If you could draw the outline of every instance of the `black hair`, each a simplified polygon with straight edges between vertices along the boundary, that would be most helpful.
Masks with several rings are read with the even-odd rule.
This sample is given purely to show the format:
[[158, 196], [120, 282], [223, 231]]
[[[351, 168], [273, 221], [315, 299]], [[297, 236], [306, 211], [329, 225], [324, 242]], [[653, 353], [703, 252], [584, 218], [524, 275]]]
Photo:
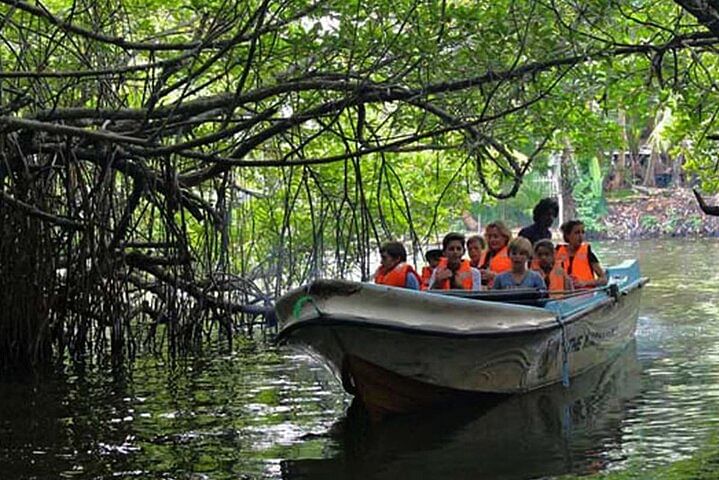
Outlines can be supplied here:
[[400, 261], [405, 262], [407, 259], [407, 255], [406, 250], [402, 243], [397, 241], [388, 241], [383, 244], [380, 248], [380, 254], [385, 253], [391, 257], [400, 259]]
[[585, 225], [581, 220], [569, 220], [564, 223], [560, 226], [560, 230], [561, 230], [565, 241], [567, 241], [567, 237], [571, 234], [572, 230], [578, 225]]
[[541, 239], [536, 242], [535, 243], [533, 247], [535, 254], [539, 248], [546, 248], [553, 252], [554, 252], [555, 248], [553, 243], [551, 240], [547, 239]]
[[427, 262], [431, 262], [435, 260], [439, 260], [442, 256], [444, 252], [440, 249], [432, 249], [427, 251], [425, 255], [425, 259]]
[[548, 197], [539, 201], [535, 206], [533, 210], [533, 220], [536, 222], [543, 216], [547, 213], [551, 213], [555, 218], [559, 216], [559, 206], [557, 201], [554, 198]]
[[463, 249], [465, 244], [465, 237], [463, 234], [456, 232], [451, 232], [444, 236], [442, 243], [443, 247], [443, 251], [447, 249], [447, 247], [451, 241], [459, 241], [462, 245]]

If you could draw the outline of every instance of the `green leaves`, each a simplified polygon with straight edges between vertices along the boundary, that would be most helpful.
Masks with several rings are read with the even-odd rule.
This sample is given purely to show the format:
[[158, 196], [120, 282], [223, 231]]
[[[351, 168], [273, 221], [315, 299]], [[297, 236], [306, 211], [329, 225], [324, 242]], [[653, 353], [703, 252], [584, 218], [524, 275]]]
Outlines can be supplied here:
[[581, 218], [584, 223], [587, 230], [595, 232], [601, 231], [602, 227], [600, 220], [606, 213], [606, 204], [603, 193], [603, 182], [604, 176], [602, 172], [597, 158], [593, 157], [588, 161], [586, 171], [583, 171], [578, 182], [573, 189], [572, 193], [577, 203], [577, 208], [578, 218]]
[[[585, 219], [601, 216], [601, 176], [609, 170], [613, 152], [636, 151], [649, 140], [661, 152], [680, 152], [709, 188], [713, 185], [708, 165], [713, 154], [705, 141], [719, 111], [713, 80], [719, 67], [709, 39], [686, 20], [685, 12], [671, 2], [481, 1], [267, 1], [131, 0], [120, 3], [50, 1], [45, 12], [23, 3], [22, 8], [0, 7], [8, 17], [2, 35], [3, 105], [11, 114], [42, 122], [37, 132], [17, 132], [32, 137], [30, 155], [41, 155], [43, 168], [52, 170], [65, 145], [86, 154], [73, 157], [89, 170], [88, 179], [110, 167], [121, 175], [146, 176], [153, 205], [173, 205], [162, 199], [180, 189], [203, 198], [206, 210], [227, 206], [234, 267], [275, 281], [275, 288], [305, 280], [311, 270], [369, 275], [368, 259], [377, 243], [391, 237], [404, 239], [418, 249], [442, 235], [471, 207], [479, 212], [498, 197], [516, 195], [515, 206], [525, 212], [540, 193], [524, 186], [517, 191], [524, 175], [541, 175], [550, 152], [571, 150], [579, 184], [574, 189]], [[225, 227], [192, 218], [181, 232], [197, 251], [211, 257], [218, 255], [215, 231]], [[83, 202], [70, 200], [56, 204], [58, 216], [81, 215], [67, 207]], [[162, 232], [171, 232], [180, 217], [172, 211]], [[157, 220], [149, 214], [136, 213], [143, 228]], [[95, 152], [114, 152], [111, 167]], [[98, 130], [121, 138], [98, 140]], [[52, 188], [61, 193], [70, 182], [58, 182]], [[229, 174], [233, 188], [220, 186]], [[483, 206], [471, 200], [470, 193], [483, 199]], [[237, 192], [254, 191], [238, 201]]]

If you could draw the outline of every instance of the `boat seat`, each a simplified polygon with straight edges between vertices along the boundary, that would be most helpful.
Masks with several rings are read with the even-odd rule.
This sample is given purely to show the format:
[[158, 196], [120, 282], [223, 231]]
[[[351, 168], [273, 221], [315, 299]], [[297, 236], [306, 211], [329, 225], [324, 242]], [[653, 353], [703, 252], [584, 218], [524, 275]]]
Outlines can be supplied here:
[[544, 307], [549, 298], [546, 291], [534, 289], [511, 289], [507, 290], [498, 290], [476, 291], [456, 290], [432, 291], [438, 294], [479, 300]]

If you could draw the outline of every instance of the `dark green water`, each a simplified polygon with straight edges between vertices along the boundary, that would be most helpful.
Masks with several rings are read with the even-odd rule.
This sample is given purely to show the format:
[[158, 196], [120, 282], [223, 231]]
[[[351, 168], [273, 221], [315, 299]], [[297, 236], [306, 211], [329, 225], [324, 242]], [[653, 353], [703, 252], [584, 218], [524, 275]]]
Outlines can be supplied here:
[[231, 354], [216, 352], [173, 369], [151, 358], [140, 361], [131, 372], [96, 365], [83, 371], [72, 370], [31, 382], [0, 381], [0, 479], [126, 479], [137, 478], [194, 479], [280, 478], [289, 479], [340, 478], [382, 479], [423, 478], [527, 479], [628, 470], [636, 472], [685, 459], [715, 442], [719, 411], [719, 275], [713, 261], [719, 241], [660, 241], [604, 243], [594, 246], [604, 264], [636, 256], [652, 282], [645, 288], [636, 341], [615, 361], [574, 381], [569, 389], [557, 387], [515, 397], [493, 407], [455, 409], [439, 414], [398, 418], [375, 427], [366, 422], [323, 369], [290, 352], [248, 347]]

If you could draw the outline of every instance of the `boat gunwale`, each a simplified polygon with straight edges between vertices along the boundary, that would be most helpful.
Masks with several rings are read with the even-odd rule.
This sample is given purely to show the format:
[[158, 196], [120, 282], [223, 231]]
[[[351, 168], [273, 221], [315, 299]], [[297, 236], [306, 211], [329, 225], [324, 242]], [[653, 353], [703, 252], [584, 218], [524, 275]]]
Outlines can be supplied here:
[[[359, 326], [366, 328], [399, 332], [414, 335], [421, 335], [448, 338], [495, 338], [539, 333], [563, 328], [582, 319], [588, 315], [617, 300], [607, 293], [607, 296], [563, 317], [559, 312], [548, 311], [556, 314], [555, 323], [547, 323], [531, 328], [520, 328], [503, 330], [469, 331], [445, 330], [429, 328], [422, 326], [411, 326], [394, 323], [388, 323], [380, 321], [370, 321], [365, 317], [350, 316], [328, 314], [323, 312], [309, 318], [299, 319], [287, 324], [278, 334], [275, 340], [279, 343], [284, 343], [293, 332], [303, 327], [312, 326], [330, 327], [339, 326]], [[633, 291], [643, 287], [648, 281], [647, 277], [642, 277], [618, 290], [619, 295], [625, 296]]]

